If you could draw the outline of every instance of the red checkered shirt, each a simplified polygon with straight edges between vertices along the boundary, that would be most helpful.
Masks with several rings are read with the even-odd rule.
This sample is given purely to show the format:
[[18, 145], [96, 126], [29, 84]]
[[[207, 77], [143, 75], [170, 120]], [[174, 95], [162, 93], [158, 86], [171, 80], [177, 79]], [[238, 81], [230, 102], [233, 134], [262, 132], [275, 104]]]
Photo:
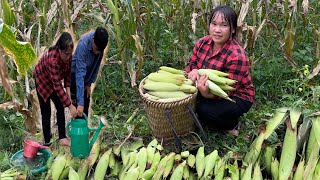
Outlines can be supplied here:
[[197, 41], [192, 54], [186, 68], [187, 73], [194, 69], [213, 69], [228, 73], [230, 75], [227, 77], [239, 81], [232, 86], [236, 89], [233, 91], [227, 93], [232, 96], [236, 96], [240, 98], [248, 101], [253, 102], [255, 93], [254, 88], [249, 71], [250, 63], [246, 54], [244, 50], [235, 39], [231, 38], [225, 44], [220, 50], [215, 53], [213, 51], [213, 41], [211, 37], [205, 36]]
[[62, 80], [64, 79], [64, 87], [70, 87], [71, 83], [71, 65], [72, 57], [65, 63], [60, 59], [60, 55], [57, 49], [52, 49], [52, 50], [44, 54], [39, 61], [36, 66], [33, 72], [37, 86], [37, 90], [42, 98], [46, 102], [54, 90], [58, 95], [64, 107], [70, 106], [71, 102], [63, 87]]

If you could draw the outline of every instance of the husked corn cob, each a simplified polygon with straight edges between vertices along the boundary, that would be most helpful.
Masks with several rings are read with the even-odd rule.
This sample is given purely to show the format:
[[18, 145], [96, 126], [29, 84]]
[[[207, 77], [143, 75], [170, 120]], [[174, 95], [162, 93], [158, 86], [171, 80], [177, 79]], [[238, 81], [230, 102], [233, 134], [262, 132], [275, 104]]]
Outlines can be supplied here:
[[144, 89], [152, 91], [176, 91], [180, 89], [180, 86], [177, 85], [173, 83], [163, 82], [147, 82], [149, 83], [145, 83], [143, 86]]
[[222, 90], [219, 86], [210, 80], [207, 80], [209, 89], [210, 92], [215, 95], [221, 97], [230, 101], [234, 102], [235, 101], [229, 98], [227, 93]]
[[229, 74], [218, 70], [210, 69], [209, 69], [211, 72], [221, 77], [228, 77], [229, 75]]
[[174, 170], [170, 179], [171, 180], [181, 180], [183, 177], [184, 168], [186, 164], [186, 161], [183, 161], [182, 163], [178, 165], [176, 169]]
[[198, 177], [198, 178], [202, 177], [205, 167], [205, 161], [204, 148], [203, 146], [199, 148], [196, 155], [196, 169]]
[[149, 79], [153, 81], [160, 82], [166, 82], [173, 83], [178, 85], [182, 85], [185, 79], [186, 78], [177, 76], [175, 77], [168, 74], [160, 73], [151, 73], [146, 77]]
[[182, 97], [180, 98], [187, 97], [187, 94], [183, 93], [185, 92], [177, 91], [149, 91], [148, 93], [154, 96], [161, 98], [177, 98]]
[[211, 72], [210, 69], [198, 69], [199, 76], [200, 74], [201, 76], [205, 74], [208, 76], [208, 79], [215, 83], [222, 84], [226, 84], [225, 80], [220, 77], [217, 75]]
[[297, 138], [296, 133], [297, 135], [297, 129], [292, 127], [294, 126], [292, 124], [291, 126], [291, 121], [287, 121], [287, 127], [284, 139], [281, 155], [280, 159], [279, 170], [279, 180], [287, 180], [289, 177], [291, 172], [294, 165], [295, 160], [296, 156]]
[[193, 93], [197, 92], [197, 88], [196, 87], [192, 85], [183, 84], [179, 86], [178, 89], [179, 90], [186, 93]]
[[174, 74], [179, 74], [183, 75], [186, 73], [184, 71], [180, 70], [179, 70], [175, 68], [164, 66], [160, 66], [160, 69]]

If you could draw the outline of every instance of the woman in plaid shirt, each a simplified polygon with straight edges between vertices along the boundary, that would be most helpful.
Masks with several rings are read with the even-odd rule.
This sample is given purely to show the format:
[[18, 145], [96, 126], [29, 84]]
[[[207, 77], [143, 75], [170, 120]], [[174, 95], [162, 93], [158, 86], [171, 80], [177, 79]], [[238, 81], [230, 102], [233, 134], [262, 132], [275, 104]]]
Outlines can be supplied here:
[[[205, 125], [214, 128], [214, 129], [226, 131], [232, 134], [236, 135], [240, 132], [236, 128], [239, 122], [239, 118], [250, 109], [254, 101], [254, 97], [255, 93], [254, 88], [249, 71], [250, 65], [249, 60], [243, 48], [239, 44], [236, 39], [237, 15], [231, 7], [227, 6], [217, 6], [212, 12], [209, 18], [209, 35], [201, 38], [197, 41], [192, 54], [186, 68], [189, 77], [197, 86], [200, 93], [197, 101], [196, 110], [200, 121]], [[229, 97], [235, 101], [235, 103], [218, 97], [210, 93], [207, 81], [209, 76], [205, 75], [199, 76], [198, 69], [213, 69], [225, 72], [229, 74], [229, 78], [236, 80], [238, 82], [232, 86], [236, 89], [229, 93]]]
[[[56, 108], [57, 112], [56, 112], [60, 145], [69, 146], [70, 144], [69, 140], [66, 138], [65, 127], [65, 117], [64, 108], [69, 107], [70, 112], [73, 117], [76, 117], [77, 113], [75, 106], [71, 102], [70, 98], [71, 72], [71, 64], [73, 47], [74, 47], [72, 38], [70, 34], [66, 32], [63, 32], [54, 46], [49, 48], [48, 52], [42, 55], [41, 59], [38, 62], [33, 72], [35, 78], [37, 95], [38, 95], [42, 118], [42, 127], [44, 138], [44, 145], [50, 145], [51, 133], [51, 125], [50, 121], [51, 113], [50, 100], [52, 100]], [[64, 84], [62, 84], [62, 80], [64, 80]]]

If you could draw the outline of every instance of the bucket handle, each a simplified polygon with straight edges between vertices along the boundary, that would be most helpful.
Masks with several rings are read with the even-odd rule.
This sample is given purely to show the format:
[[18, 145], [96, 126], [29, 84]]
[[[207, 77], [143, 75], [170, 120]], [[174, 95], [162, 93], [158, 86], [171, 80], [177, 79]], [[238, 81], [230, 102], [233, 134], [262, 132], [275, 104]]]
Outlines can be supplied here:
[[201, 133], [205, 140], [207, 138], [205, 133], [204, 132], [203, 128], [197, 117], [195, 113], [190, 105], [188, 105], [187, 108], [189, 112], [192, 116], [194, 118], [192, 118], [194, 122], [197, 126], [199, 129]]

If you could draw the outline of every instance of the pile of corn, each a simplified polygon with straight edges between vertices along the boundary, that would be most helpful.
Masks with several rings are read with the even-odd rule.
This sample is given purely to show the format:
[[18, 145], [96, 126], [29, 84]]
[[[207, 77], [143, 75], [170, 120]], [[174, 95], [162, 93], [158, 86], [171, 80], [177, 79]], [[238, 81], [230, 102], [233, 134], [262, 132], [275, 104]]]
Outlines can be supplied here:
[[[164, 153], [163, 148], [155, 138], [145, 147], [142, 142], [138, 143], [134, 142], [130, 144], [131, 148], [115, 146], [102, 152], [100, 151], [99, 142], [95, 144], [90, 156], [86, 159], [80, 160], [73, 158], [68, 154], [58, 154], [53, 161], [47, 175], [48, 179], [78, 179], [82, 180], [87, 179], [103, 180], [112, 177], [122, 180], [154, 179], [152, 180], [169, 179], [175, 180], [188, 179], [230, 179], [234, 180], [263, 179], [283, 180], [292, 179], [296, 180], [303, 179], [320, 179], [320, 163], [319, 159], [320, 143], [320, 118], [316, 116], [308, 117], [303, 118], [300, 111], [293, 109], [285, 108], [281, 108], [276, 110], [274, 117], [269, 120], [264, 128], [256, 138], [247, 152], [242, 158], [238, 155], [233, 156], [231, 151], [224, 155], [219, 154], [217, 150], [206, 153], [203, 146], [199, 147], [194, 155], [187, 151], [179, 153], [172, 152]], [[270, 144], [277, 128], [284, 123], [287, 125], [286, 132], [283, 140], [278, 140], [284, 143], [280, 147], [278, 142]], [[298, 120], [302, 121], [298, 127]]]
[[163, 102], [169, 102], [183, 99], [189, 95], [197, 92], [197, 87], [193, 86], [193, 82], [189, 79], [185, 77], [185, 72], [174, 68], [165, 66], [161, 66], [157, 72], [150, 73], [147, 77], [144, 82], [143, 87], [146, 92], [144, 95], [148, 98], [156, 101]]

